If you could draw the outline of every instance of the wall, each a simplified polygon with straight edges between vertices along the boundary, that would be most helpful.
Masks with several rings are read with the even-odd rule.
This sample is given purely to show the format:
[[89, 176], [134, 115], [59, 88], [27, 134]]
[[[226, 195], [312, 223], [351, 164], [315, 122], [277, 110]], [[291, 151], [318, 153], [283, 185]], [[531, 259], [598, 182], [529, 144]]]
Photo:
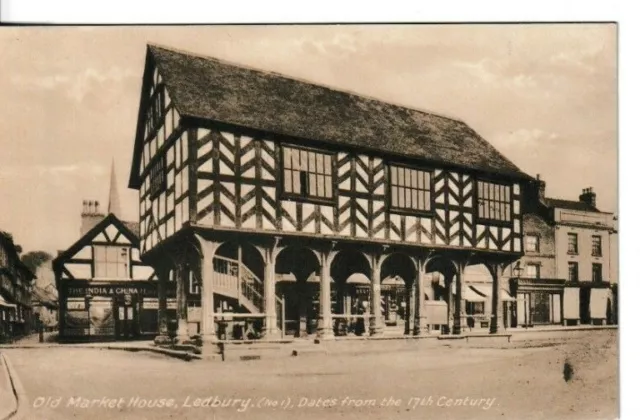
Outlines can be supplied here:
[[[575, 260], [578, 264], [579, 281], [592, 281], [592, 263], [602, 263], [602, 275], [604, 281], [609, 281], [611, 273], [610, 268], [611, 257], [610, 253], [611, 227], [610, 222], [612, 215], [604, 213], [591, 213], [556, 209], [554, 217], [559, 222], [556, 231], [557, 252], [556, 256], [557, 272], [557, 278], [568, 279], [568, 263]], [[578, 237], [578, 255], [568, 255], [568, 233], [576, 233]], [[592, 256], [592, 238], [595, 234], [600, 236], [602, 243], [602, 257]]]
[[[523, 270], [521, 276], [526, 278], [526, 265], [532, 263], [540, 265], [540, 278], [546, 278], [548, 279], [557, 278], [556, 274], [555, 241], [555, 229], [540, 217], [533, 214], [528, 214], [523, 217], [524, 232], [523, 242], [525, 249], [525, 254], [520, 260], [520, 265]], [[528, 234], [539, 236], [539, 252], [534, 252], [526, 251], [526, 235], [530, 235]]]

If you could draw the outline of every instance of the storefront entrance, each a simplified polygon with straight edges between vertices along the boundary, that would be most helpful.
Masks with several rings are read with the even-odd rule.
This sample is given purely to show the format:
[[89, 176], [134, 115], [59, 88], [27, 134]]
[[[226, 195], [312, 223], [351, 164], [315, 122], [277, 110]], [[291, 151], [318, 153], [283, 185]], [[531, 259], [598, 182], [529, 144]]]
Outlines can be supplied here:
[[136, 338], [139, 334], [139, 324], [138, 301], [137, 296], [124, 295], [126, 296], [119, 296], [114, 299], [115, 327], [115, 333], [116, 339], [121, 340]]

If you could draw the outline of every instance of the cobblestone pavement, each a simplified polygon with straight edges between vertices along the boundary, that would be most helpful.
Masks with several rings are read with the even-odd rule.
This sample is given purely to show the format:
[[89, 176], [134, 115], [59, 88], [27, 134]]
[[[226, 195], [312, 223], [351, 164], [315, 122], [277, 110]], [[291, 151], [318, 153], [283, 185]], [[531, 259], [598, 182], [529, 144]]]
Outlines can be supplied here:
[[26, 419], [94, 418], [99, 419], [311, 419], [476, 419], [514, 418], [521, 419], [609, 419], [617, 417], [617, 330], [575, 332], [569, 339], [530, 341], [504, 349], [447, 348], [414, 342], [393, 343], [397, 351], [376, 353], [328, 355], [320, 354], [294, 358], [243, 362], [180, 361], [155, 354], [72, 348], [15, 349], [2, 350], [10, 360], [24, 392], [20, 414]]

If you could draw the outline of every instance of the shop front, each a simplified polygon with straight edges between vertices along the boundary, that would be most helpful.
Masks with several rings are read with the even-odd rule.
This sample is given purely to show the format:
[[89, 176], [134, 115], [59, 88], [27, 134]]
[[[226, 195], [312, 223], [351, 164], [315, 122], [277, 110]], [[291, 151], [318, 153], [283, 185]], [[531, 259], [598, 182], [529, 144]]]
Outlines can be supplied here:
[[[158, 330], [158, 298], [156, 284], [152, 282], [112, 282], [106, 283], [86, 282], [82, 283], [75, 281], [62, 288], [60, 334], [61, 338], [72, 340], [123, 340], [147, 338], [155, 336]], [[175, 309], [175, 298], [168, 300], [168, 310]]]
[[565, 284], [563, 304], [564, 304], [564, 321], [565, 325], [605, 325], [611, 321], [612, 317], [614, 297], [610, 283], [606, 282], [569, 282]]
[[528, 327], [532, 327], [536, 325], [541, 325], [562, 324], [563, 320], [563, 307], [566, 308], [566, 304], [563, 304], [564, 287], [565, 283], [564, 279], [517, 278], [512, 278], [510, 281], [511, 292], [516, 298], [515, 306], [516, 308], [512, 322], [515, 326]]

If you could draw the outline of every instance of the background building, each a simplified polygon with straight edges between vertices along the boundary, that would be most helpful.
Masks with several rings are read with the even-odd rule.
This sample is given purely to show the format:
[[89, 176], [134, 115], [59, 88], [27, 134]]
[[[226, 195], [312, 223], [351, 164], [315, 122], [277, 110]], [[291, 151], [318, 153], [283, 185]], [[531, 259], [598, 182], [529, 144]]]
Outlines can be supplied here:
[[80, 238], [66, 250], [60, 252], [53, 262], [59, 305], [59, 332], [61, 340], [94, 339], [129, 339], [157, 335], [157, 310], [158, 306], [156, 282], [153, 270], [141, 262], [138, 247], [137, 224], [122, 221], [117, 217], [120, 212], [114, 169], [112, 169], [108, 214], [101, 214], [98, 201], [84, 201], [82, 210]]
[[577, 201], [549, 198], [545, 197], [545, 182], [539, 180], [531, 184], [526, 194], [529, 198], [524, 217], [524, 255], [519, 262], [511, 267], [512, 289], [518, 298], [516, 325], [529, 325], [563, 323], [568, 324], [615, 322], [614, 315], [617, 309], [611, 285], [617, 282], [617, 237], [614, 214], [601, 211], [596, 207], [596, 195], [591, 188], [585, 188]]
[[0, 231], [0, 340], [5, 340], [28, 334], [31, 330], [31, 296], [32, 282], [35, 277], [28, 267], [24, 265], [20, 259], [20, 249], [18, 245], [14, 244], [12, 235], [6, 232]]

